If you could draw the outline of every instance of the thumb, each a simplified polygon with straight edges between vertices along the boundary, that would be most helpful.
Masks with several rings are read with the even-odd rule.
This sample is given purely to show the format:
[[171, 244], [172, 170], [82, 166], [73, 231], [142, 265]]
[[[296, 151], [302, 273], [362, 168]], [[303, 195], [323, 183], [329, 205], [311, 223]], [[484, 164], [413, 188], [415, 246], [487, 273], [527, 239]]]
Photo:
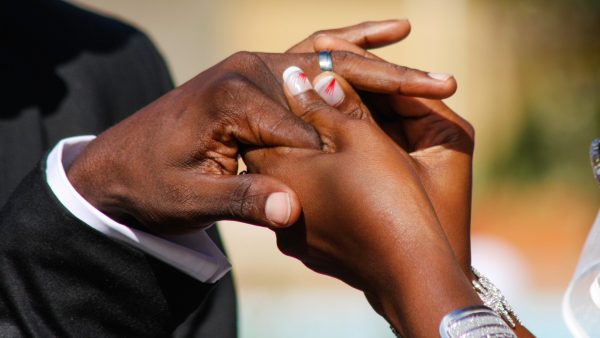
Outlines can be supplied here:
[[269, 176], [257, 174], [247, 174], [235, 176], [214, 176], [211, 189], [214, 192], [211, 197], [214, 203], [212, 213], [219, 219], [226, 219], [244, 222], [274, 228], [286, 227], [296, 222], [301, 212], [300, 202], [295, 192], [281, 181]]
[[[334, 104], [328, 105], [313, 89], [304, 71], [296, 66], [290, 66], [283, 72], [284, 92], [291, 110], [305, 121], [309, 123], [315, 128], [322, 138], [326, 138], [332, 135], [323, 135], [328, 133], [345, 117], [341, 113], [334, 108]], [[343, 92], [337, 97], [343, 99]], [[341, 90], [338, 85], [335, 89]]]

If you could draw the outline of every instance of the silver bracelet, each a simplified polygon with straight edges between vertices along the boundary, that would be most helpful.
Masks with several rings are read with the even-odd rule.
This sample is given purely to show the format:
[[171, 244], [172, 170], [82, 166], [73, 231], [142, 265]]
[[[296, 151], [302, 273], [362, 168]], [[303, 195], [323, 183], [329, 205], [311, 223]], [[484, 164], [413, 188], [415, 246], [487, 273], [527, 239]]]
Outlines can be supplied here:
[[472, 281], [475, 290], [485, 306], [490, 308], [509, 324], [511, 328], [515, 328], [517, 323], [521, 324], [520, 320], [501, 292], [488, 278], [484, 276], [474, 268], [471, 267], [473, 274], [478, 278]]
[[440, 324], [439, 333], [442, 338], [482, 338], [486, 337], [505, 338], [516, 338], [515, 334], [509, 326], [493, 311], [489, 308], [484, 306], [472, 306], [456, 310], [444, 316]]
[[[485, 306], [472, 306], [456, 310], [444, 316], [440, 324], [439, 331], [441, 338], [486, 338], [490, 337], [499, 338], [516, 338], [516, 336], [509, 326], [499, 316], [496, 312]], [[401, 334], [390, 324], [390, 328], [395, 337], [401, 338]]]

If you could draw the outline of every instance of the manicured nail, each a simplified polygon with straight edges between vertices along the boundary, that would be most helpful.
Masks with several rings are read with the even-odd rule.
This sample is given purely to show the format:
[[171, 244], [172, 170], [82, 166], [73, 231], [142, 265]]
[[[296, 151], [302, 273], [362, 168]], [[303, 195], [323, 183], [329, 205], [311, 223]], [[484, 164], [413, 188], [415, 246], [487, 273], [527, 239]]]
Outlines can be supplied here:
[[306, 75], [300, 68], [295, 66], [291, 66], [284, 71], [283, 76], [283, 80], [289, 91], [292, 95], [296, 95], [304, 92], [312, 88], [312, 87]]
[[284, 192], [277, 192], [271, 194], [267, 199], [265, 208], [265, 212], [267, 219], [271, 221], [280, 225], [287, 225], [291, 214], [291, 202], [289, 194]]
[[431, 78], [442, 81], [445, 81], [452, 77], [452, 74], [442, 73], [427, 73], [427, 75]]
[[319, 95], [323, 98], [323, 100], [331, 106], [335, 107], [342, 103], [345, 97], [343, 90], [334, 76], [329, 75], [319, 79], [315, 85], [315, 89]]

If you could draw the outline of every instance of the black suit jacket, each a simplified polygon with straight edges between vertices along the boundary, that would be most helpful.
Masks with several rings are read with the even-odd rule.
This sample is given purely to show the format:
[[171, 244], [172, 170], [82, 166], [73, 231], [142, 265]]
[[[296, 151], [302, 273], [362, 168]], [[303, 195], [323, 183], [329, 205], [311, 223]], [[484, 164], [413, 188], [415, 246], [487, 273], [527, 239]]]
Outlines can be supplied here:
[[[163, 60], [147, 37], [132, 27], [108, 18], [91, 13], [61, 1], [18, 0], [0, 2], [0, 65], [2, 72], [0, 110], [0, 206], [4, 205], [0, 213], [0, 337], [34, 336], [39, 337], [162, 337], [172, 335], [183, 337], [235, 337], [237, 319], [232, 279], [228, 274], [215, 287], [201, 283], [138, 250], [102, 235], [73, 217], [54, 197], [46, 183], [42, 164], [37, 164], [47, 150], [64, 137], [86, 134], [98, 134], [169, 90], [172, 84]], [[220, 245], [216, 231], [211, 233]]]

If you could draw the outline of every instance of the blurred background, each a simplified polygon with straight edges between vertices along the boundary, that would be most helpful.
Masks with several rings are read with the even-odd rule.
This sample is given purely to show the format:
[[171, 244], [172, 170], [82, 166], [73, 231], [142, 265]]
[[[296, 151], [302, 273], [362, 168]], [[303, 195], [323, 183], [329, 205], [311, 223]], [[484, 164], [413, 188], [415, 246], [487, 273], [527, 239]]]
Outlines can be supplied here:
[[[549, 1], [537, 0], [476, 1], [472, 0], [436, 1], [432, 0], [306, 1], [287, 2], [272, 0], [241, 1], [175, 0], [77, 0], [78, 4], [127, 21], [148, 33], [163, 53], [177, 82], [183, 82], [238, 50], [281, 52], [316, 30], [344, 26], [369, 20], [409, 17], [413, 28], [411, 36], [399, 44], [375, 52], [392, 62], [420, 69], [454, 74], [459, 83], [459, 90], [447, 103], [471, 122], [477, 130], [473, 224], [474, 265], [490, 276], [505, 293], [529, 328], [540, 337], [569, 337], [560, 315], [561, 298], [574, 270], [580, 250], [598, 209], [600, 192], [592, 177], [587, 150], [592, 138], [600, 136], [600, 0]], [[387, 324], [372, 311], [360, 293], [330, 278], [316, 275], [294, 260], [279, 254], [271, 231], [242, 224], [227, 222], [221, 226], [232, 262], [239, 295], [241, 338], [350, 337], [392, 337]]]

